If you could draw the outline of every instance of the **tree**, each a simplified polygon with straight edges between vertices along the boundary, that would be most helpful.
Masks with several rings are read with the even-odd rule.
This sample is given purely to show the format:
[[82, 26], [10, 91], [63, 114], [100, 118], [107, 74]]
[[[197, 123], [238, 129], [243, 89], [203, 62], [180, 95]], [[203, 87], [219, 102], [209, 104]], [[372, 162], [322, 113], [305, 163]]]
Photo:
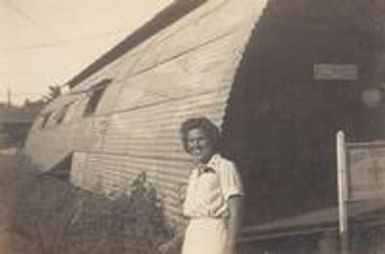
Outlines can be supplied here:
[[49, 102], [60, 96], [62, 93], [61, 86], [59, 85], [52, 85], [54, 86], [49, 86], [49, 90], [47, 95], [44, 96], [44, 100], [47, 102]]

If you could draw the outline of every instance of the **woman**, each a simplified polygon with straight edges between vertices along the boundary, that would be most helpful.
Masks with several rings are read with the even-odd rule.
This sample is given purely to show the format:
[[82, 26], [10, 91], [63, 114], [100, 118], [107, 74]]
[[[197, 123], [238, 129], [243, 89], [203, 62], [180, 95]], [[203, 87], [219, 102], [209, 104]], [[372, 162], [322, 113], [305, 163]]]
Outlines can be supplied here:
[[[191, 155], [192, 160], [195, 166], [191, 171], [188, 182], [186, 197], [183, 206], [183, 212], [190, 220], [184, 235], [184, 239], [182, 249], [182, 254], [236, 254], [236, 244], [241, 224], [241, 211], [242, 205], [243, 189], [241, 181], [234, 163], [224, 158], [217, 153], [216, 147], [219, 135], [219, 130], [209, 119], [203, 117], [187, 119], [181, 126], [181, 133], [183, 145], [186, 152]], [[163, 253], [165, 248], [163, 245]]]

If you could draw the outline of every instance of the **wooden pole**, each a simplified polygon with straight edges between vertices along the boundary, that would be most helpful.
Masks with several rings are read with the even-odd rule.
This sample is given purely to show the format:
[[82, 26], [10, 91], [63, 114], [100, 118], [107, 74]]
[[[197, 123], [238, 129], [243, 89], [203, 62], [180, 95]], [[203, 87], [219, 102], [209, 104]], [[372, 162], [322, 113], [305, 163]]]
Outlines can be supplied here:
[[348, 218], [347, 211], [348, 189], [347, 164], [347, 155], [346, 146], [345, 135], [343, 131], [338, 131], [336, 139], [337, 139], [336, 145], [337, 155], [337, 168], [338, 190], [338, 200], [339, 222], [340, 251], [341, 254], [349, 254], [348, 247], [349, 249], [348, 236]]
[[8, 87], [7, 92], [7, 107], [10, 108], [12, 104], [11, 99], [11, 89], [12, 88]]

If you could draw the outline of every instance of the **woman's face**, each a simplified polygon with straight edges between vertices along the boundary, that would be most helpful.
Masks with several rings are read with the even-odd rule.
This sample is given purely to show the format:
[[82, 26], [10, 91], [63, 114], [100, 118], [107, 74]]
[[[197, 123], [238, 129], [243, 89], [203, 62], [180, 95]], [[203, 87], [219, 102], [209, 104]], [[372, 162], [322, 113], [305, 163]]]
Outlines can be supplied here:
[[186, 135], [186, 145], [188, 153], [192, 156], [195, 162], [207, 163], [213, 154], [214, 152], [213, 144], [212, 144], [210, 139], [204, 131], [200, 128], [195, 128], [190, 130], [189, 130]]

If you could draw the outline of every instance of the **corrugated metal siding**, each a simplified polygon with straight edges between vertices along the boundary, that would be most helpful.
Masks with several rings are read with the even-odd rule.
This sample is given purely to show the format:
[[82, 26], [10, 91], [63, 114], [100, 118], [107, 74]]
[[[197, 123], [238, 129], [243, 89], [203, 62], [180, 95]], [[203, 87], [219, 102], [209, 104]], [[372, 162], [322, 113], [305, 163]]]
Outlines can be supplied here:
[[[168, 100], [176, 99], [197, 94], [208, 93], [222, 87], [230, 87], [233, 74], [241, 55], [239, 48], [235, 47], [236, 42], [239, 42], [242, 33], [233, 33], [224, 39], [188, 53], [161, 65], [126, 80], [119, 96], [114, 110], [121, 110], [133, 108]], [[131, 102], [130, 98], [135, 98]]]
[[209, 42], [219, 38], [233, 30], [246, 29], [254, 24], [260, 13], [266, 1], [256, 0], [235, 1], [233, 0], [211, 0], [200, 8], [185, 17], [185, 18], [161, 33], [146, 45], [147, 49], [141, 58], [133, 73], [137, 73], [169, 60], [172, 57], [180, 55], [197, 48]]
[[[138, 177], [140, 173], [145, 172], [149, 182], [156, 187], [168, 210], [166, 213], [176, 218], [179, 214], [178, 200], [179, 196], [177, 190], [180, 184], [185, 183], [187, 178], [186, 163], [183, 161], [177, 161], [162, 159], [139, 158], [123, 154], [119, 154], [83, 152], [75, 152], [73, 167], [71, 173], [71, 178], [73, 183], [91, 191], [109, 196], [120, 195], [123, 193], [129, 193], [129, 187], [132, 181]], [[179, 169], [172, 171], [167, 169]]]
[[[160, 100], [165, 97], [178, 97], [180, 92], [188, 94], [203, 90], [205, 86], [213, 88], [218, 84], [228, 83], [216, 79], [225, 79], [224, 74], [228, 74], [228, 79], [232, 80], [233, 70], [225, 70], [216, 65], [231, 66], [236, 65], [238, 61], [234, 56], [240, 58], [243, 51], [243, 44], [247, 42], [247, 37], [256, 20], [260, 15], [262, 7], [266, 4], [266, 0], [224, 1], [214, 0], [209, 2], [174, 25], [164, 30], [132, 51], [123, 56], [118, 60], [86, 80], [75, 89], [85, 89], [91, 85], [105, 78], [113, 78], [115, 83], [120, 85], [121, 89], [109, 89], [112, 96], [105, 96], [100, 106], [100, 113], [106, 113], [117, 110], [130, 108], [131, 102], [135, 107], [140, 103], [150, 103], [154, 100]], [[116, 101], [120, 101], [123, 105], [112, 106]], [[127, 93], [119, 96], [125, 98], [121, 100], [117, 97], [120, 93]], [[135, 98], [141, 101], [145, 100], [148, 102], [139, 102], [130, 99]], [[234, 14], [233, 9], [238, 9], [239, 14]], [[235, 62], [229, 65], [231, 61]]]
[[159, 142], [163, 140], [167, 141], [172, 144], [176, 142], [169, 142], [174, 139], [179, 140], [178, 133], [179, 124], [188, 116], [205, 114], [212, 118], [219, 124], [220, 123], [227, 96], [227, 88], [210, 93], [168, 102], [162, 103], [156, 105], [123, 112], [112, 116], [110, 121], [110, 125], [107, 131], [104, 147], [104, 151], [118, 152], [136, 150], [129, 144], [138, 145], [136, 142]]

